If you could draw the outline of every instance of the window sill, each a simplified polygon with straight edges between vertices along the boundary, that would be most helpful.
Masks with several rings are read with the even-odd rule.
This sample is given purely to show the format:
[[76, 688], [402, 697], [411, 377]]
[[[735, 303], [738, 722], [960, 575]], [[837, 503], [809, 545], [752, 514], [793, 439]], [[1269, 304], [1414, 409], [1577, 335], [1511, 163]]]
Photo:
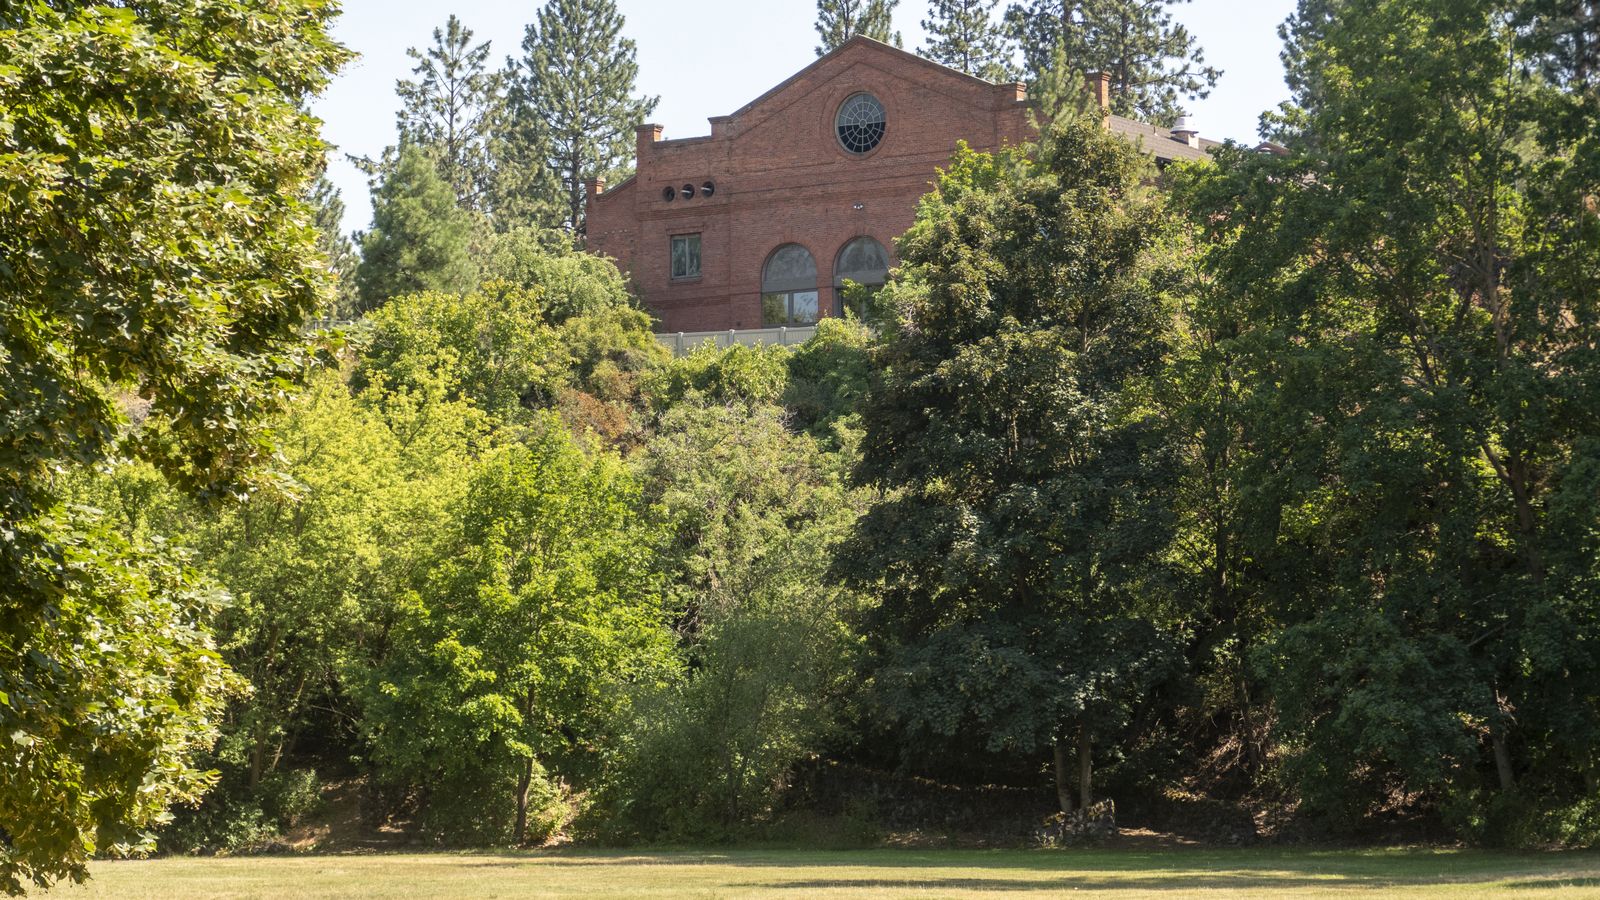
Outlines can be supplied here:
[[669, 284], [673, 285], [694, 284], [703, 281], [703, 275], [695, 276], [675, 277], [669, 278]]

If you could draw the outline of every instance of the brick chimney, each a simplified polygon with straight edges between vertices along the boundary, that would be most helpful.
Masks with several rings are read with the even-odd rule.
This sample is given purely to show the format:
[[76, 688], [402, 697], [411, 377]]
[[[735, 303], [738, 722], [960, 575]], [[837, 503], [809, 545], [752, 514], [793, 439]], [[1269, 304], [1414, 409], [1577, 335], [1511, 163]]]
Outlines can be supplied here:
[[662, 125], [650, 123], [637, 126], [636, 131], [636, 151], [641, 160], [651, 148], [654, 143], [660, 141], [664, 130]]
[[589, 182], [587, 194], [588, 199], [592, 200], [602, 194], [603, 194], [606, 188], [606, 180], [602, 177], [596, 177]]
[[1088, 73], [1087, 82], [1089, 92], [1091, 97], [1103, 114], [1109, 114], [1111, 107], [1111, 77], [1109, 73], [1099, 72]]

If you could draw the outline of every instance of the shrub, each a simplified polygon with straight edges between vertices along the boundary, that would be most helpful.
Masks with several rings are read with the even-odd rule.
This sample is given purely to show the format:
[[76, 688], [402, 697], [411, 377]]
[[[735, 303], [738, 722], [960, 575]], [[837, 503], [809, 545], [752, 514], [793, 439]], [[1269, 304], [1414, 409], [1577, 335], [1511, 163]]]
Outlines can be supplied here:
[[157, 846], [161, 852], [194, 854], [247, 852], [271, 844], [321, 809], [321, 783], [314, 769], [299, 769], [272, 773], [251, 789], [237, 771], [224, 779], [197, 807], [175, 810], [172, 821], [159, 831]]

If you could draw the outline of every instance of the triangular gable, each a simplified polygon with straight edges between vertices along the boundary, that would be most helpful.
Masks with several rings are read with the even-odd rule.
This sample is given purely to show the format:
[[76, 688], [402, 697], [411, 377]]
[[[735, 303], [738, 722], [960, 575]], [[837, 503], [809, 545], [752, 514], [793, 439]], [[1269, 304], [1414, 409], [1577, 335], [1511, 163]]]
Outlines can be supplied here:
[[[867, 37], [858, 35], [818, 59], [730, 115], [716, 118], [714, 122], [736, 122], [742, 119], [762, 119], [763, 108], [771, 104], [774, 113], [790, 104], [773, 102], [781, 95], [813, 73], [828, 67], [838, 67], [841, 71], [856, 63], [871, 64], [872, 58], [885, 56], [913, 62], [943, 80], [945, 84], [969, 89], [978, 88], [991, 92], [999, 89], [1014, 88], [1014, 85], [999, 85], [928, 59], [917, 54]], [[937, 90], [939, 84], [931, 79], [920, 86]], [[848, 61], [847, 57], [860, 57]]]

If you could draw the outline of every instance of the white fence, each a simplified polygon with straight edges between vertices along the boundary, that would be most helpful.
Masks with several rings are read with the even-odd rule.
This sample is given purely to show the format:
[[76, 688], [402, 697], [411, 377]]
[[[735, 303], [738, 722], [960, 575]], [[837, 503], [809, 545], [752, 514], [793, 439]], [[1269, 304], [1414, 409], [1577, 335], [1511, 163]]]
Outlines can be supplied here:
[[678, 356], [683, 356], [708, 343], [712, 343], [719, 349], [738, 344], [753, 347], [765, 345], [788, 346], [802, 344], [816, 333], [816, 326], [799, 326], [757, 329], [717, 331], [713, 332], [684, 332], [657, 334], [656, 338]]

